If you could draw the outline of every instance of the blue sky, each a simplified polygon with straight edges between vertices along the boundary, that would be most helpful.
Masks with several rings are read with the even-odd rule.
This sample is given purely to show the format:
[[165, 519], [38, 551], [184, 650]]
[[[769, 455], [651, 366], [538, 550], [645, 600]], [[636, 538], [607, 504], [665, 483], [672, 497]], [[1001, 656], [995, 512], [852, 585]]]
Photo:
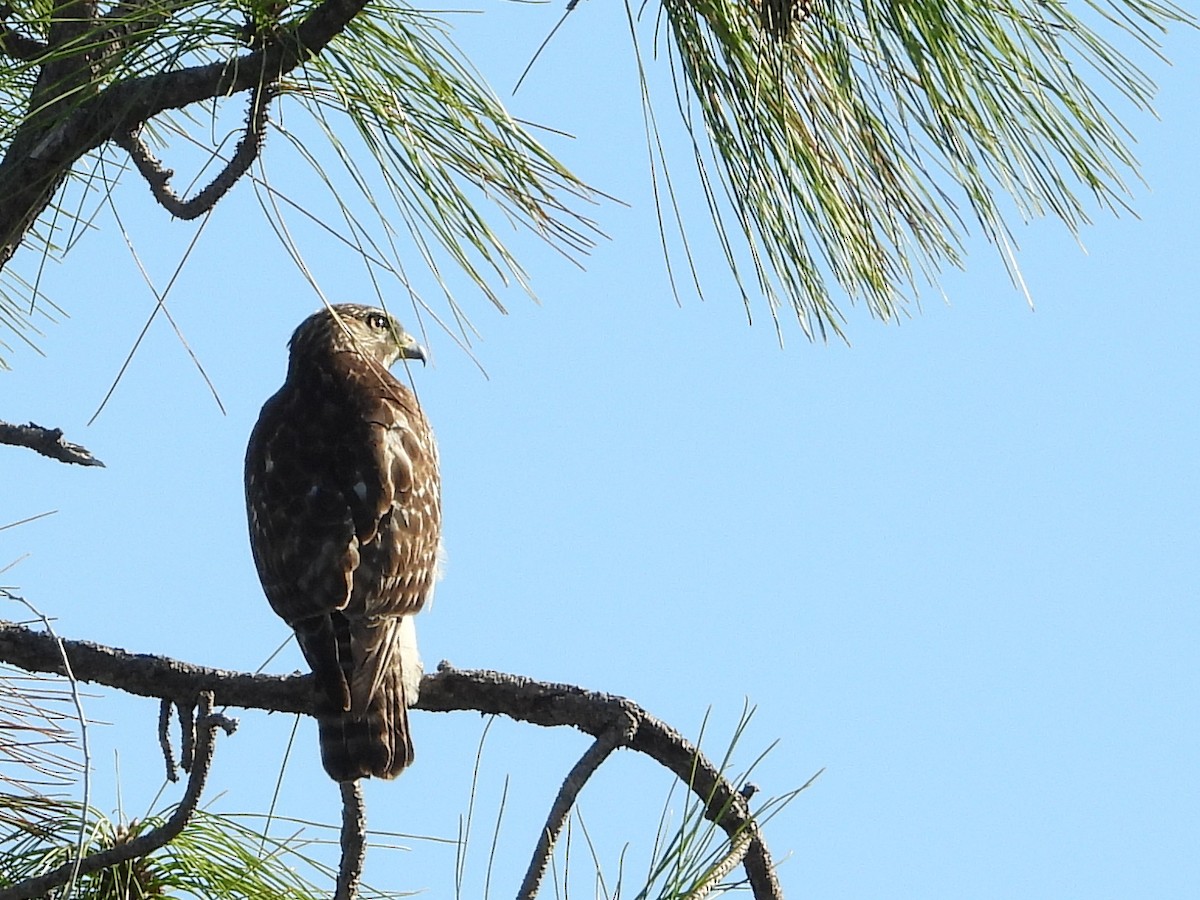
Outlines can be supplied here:
[[[692, 737], [709, 714], [705, 747], [719, 757], [746, 701], [757, 709], [734, 761], [742, 768], [778, 739], [753, 776], [765, 795], [782, 794], [826, 769], [766, 830], [788, 896], [954, 898], [1193, 897], [1200, 882], [1197, 675], [1200, 491], [1196, 464], [1200, 271], [1194, 225], [1200, 194], [1194, 145], [1198, 79], [1194, 34], [1176, 34], [1166, 48], [1176, 66], [1153, 65], [1161, 120], [1130, 118], [1148, 187], [1136, 188], [1137, 218], [1098, 216], [1082, 236], [1086, 253], [1054, 222], [1015, 227], [1022, 267], [1037, 306], [1031, 312], [986, 244], [972, 243], [966, 269], [921, 296], [921, 312], [893, 327], [850, 311], [851, 344], [812, 345], [788, 322], [782, 349], [762, 306], [753, 327], [714, 263], [707, 300], [672, 298], [661, 263], [623, 14], [591, 4], [558, 36], [512, 103], [515, 113], [575, 134], [553, 146], [583, 178], [630, 204], [595, 210], [608, 236], [579, 270], [534, 243], [518, 244], [542, 304], [508, 293], [506, 318], [469, 292], [461, 298], [482, 336], [474, 350], [488, 377], [445, 336], [431, 333], [434, 365], [412, 374], [442, 443], [448, 568], [435, 605], [418, 623], [426, 662], [500, 669], [627, 695]], [[154, 304], [110, 221], [47, 275], [47, 291], [72, 317], [45, 330], [44, 358], [19, 350], [4, 374], [2, 418], [61, 427], [107, 462], [105, 470], [69, 469], [16, 450], [5, 451], [0, 520], [59, 512], [0, 534], [0, 564], [30, 554], [1, 578], [54, 617], [60, 633], [232, 669], [254, 669], [287, 635], [262, 598], [246, 543], [240, 479], [244, 442], [262, 401], [281, 383], [290, 329], [319, 303], [261, 222], [251, 190], [242, 185], [220, 206], [168, 303], [225, 404], [222, 416], [166, 322], [156, 321], [107, 409], [85, 428]], [[464, 897], [481, 896], [491, 829], [508, 778], [503, 832], [491, 890], [512, 894], [558, 782], [587, 744], [581, 736], [498, 721], [486, 741]], [[419, 714], [414, 722], [418, 764], [395, 783], [369, 785], [367, 814], [377, 829], [452, 839], [467, 802], [481, 719]], [[619, 754], [581, 798], [611, 885], [623, 843], [631, 842], [628, 882], [636, 879], [671, 780], [646, 761]], [[112, 725], [92, 728], [95, 804], [115, 810], [117, 758], [125, 812], [139, 815], [160, 785], [151, 703], [96, 695], [88, 714]], [[217, 753], [214, 809], [265, 812], [292, 719], [251, 713]], [[457, 36], [505, 96], [557, 11], [519, 7], [461, 21]], [[165, 284], [196, 226], [168, 221], [132, 179], [121, 191], [127, 225], [158, 284]], [[411, 840], [411, 851], [373, 854], [367, 876], [380, 886], [451, 896], [454, 852], [444, 844]], [[303, 722], [288, 766], [279, 809], [289, 815], [335, 822], [337, 793], [318, 765], [314, 727]], [[294, 224], [332, 300], [369, 300], [372, 288], [351, 256]], [[279, 180], [302, 183], [281, 145], [267, 148]], [[700, 237], [700, 259], [717, 260], [716, 243]], [[271, 670], [302, 665], [293, 648]], [[395, 284], [393, 309], [404, 319], [405, 299]]]

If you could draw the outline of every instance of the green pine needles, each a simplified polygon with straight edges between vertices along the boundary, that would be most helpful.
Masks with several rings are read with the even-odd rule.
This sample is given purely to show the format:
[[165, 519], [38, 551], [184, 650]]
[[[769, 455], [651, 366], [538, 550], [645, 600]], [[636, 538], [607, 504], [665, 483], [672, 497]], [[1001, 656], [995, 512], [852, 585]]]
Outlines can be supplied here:
[[1012, 209], [1021, 220], [1052, 214], [1076, 232], [1095, 205], [1117, 210], [1127, 205], [1126, 181], [1137, 173], [1128, 133], [1111, 106], [1116, 100], [1148, 112], [1155, 86], [1127, 56], [1089, 23], [1096, 20], [1115, 39], [1158, 53], [1156, 39], [1169, 24], [1192, 21], [1175, 5], [1139, 0], [1070, 4], [1037, 0], [817, 0], [793, 10], [791, 25], [778, 37], [762, 26], [757, 5], [731, 0], [664, 0], [668, 55], [676, 75], [676, 101], [688, 128], [714, 222], [748, 308], [754, 291], [765, 294], [772, 313], [790, 306], [809, 336], [842, 332], [839, 292], [864, 301], [873, 315], [886, 321], [896, 317], [921, 280], [932, 281], [944, 263], [958, 265], [968, 217], [1002, 250], [1011, 275], [1020, 284], [1005, 212]]
[[[626, 5], [641, 83], [662, 243], [677, 294], [681, 287], [671, 260], [680, 244], [696, 291], [708, 275], [693, 257], [692, 220], [672, 172], [690, 156], [727, 265], [751, 314], [764, 296], [773, 319], [790, 309], [810, 338], [843, 333], [846, 297], [884, 321], [895, 319], [945, 265], [961, 265], [964, 237], [974, 225], [1000, 250], [1015, 282], [1021, 286], [1010, 223], [1050, 215], [1076, 232], [1096, 209], [1124, 210], [1137, 169], [1123, 115], [1149, 110], [1155, 86], [1129, 53], [1155, 57], [1166, 28], [1195, 21], [1177, 5], [1155, 0], [664, 0], [659, 7]], [[199, 169], [192, 192], [223, 165], [229, 185], [245, 176], [255, 184], [267, 220], [297, 264], [322, 291], [284, 221], [284, 208], [297, 209], [358, 254], [372, 275], [397, 280], [423, 314], [454, 316], [451, 332], [467, 343], [472, 329], [455, 299], [455, 270], [499, 308], [501, 285], [527, 285], [525, 273], [498, 226], [530, 231], [572, 258], [586, 252], [600, 232], [583, 213], [595, 194], [511, 115], [451, 40], [442, 18], [395, 1], [277, 4], [151, 0], [102, 6], [87, 22], [62, 17], [71, 5], [15, 0], [0, 37], [0, 141], [9, 144], [0, 179], [15, 189], [0, 197], [0, 266], [17, 240], [49, 258], [62, 256], [110, 206], [116, 179], [131, 176], [127, 150], [148, 181], [173, 174], [149, 158], [153, 144], [176, 158], [189, 141]], [[63, 112], [86, 107], [112, 117], [119, 149], [101, 135], [50, 176], [50, 195], [19, 195]], [[56, 311], [42, 296], [39, 271], [0, 275], [0, 323], [21, 340], [35, 344], [34, 312], [53, 317]], [[281, 197], [257, 148], [283, 136], [333, 198], [333, 213], [307, 186]], [[196, 73], [206, 65], [224, 73], [203, 90], [159, 80], [145, 90], [176, 91], [131, 126], [105, 97], [141, 104], [147, 95], [128, 89], [159, 73]], [[243, 131], [236, 111], [247, 91], [246, 73], [279, 84], [251, 100], [270, 106], [262, 134]], [[286, 115], [299, 105], [316, 121], [321, 148]], [[426, 300], [413, 263], [430, 273], [442, 301]], [[674, 152], [666, 124], [679, 115], [686, 148]], [[311, 52], [301, 42], [334, 18], [340, 21]], [[672, 78], [652, 77], [661, 52]], [[570, 18], [608, 13], [593, 3]]]

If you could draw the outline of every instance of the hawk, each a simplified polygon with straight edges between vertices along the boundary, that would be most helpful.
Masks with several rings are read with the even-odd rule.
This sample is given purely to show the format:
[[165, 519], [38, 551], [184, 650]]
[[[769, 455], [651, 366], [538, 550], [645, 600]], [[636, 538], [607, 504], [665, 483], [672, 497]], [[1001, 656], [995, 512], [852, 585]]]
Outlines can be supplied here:
[[245, 464], [245, 486], [251, 546], [264, 591], [274, 611], [290, 625], [316, 680], [316, 709], [323, 765], [332, 778], [342, 783], [366, 776], [394, 778], [414, 759], [406, 709], [416, 701], [422, 672], [413, 619], [434, 593], [440, 545], [440, 487], [436, 441], [415, 395], [388, 371], [398, 359], [426, 359], [424, 350], [388, 313], [372, 307], [344, 303], [307, 317], [291, 337], [288, 371], [283, 387], [266, 402], [250, 437]]

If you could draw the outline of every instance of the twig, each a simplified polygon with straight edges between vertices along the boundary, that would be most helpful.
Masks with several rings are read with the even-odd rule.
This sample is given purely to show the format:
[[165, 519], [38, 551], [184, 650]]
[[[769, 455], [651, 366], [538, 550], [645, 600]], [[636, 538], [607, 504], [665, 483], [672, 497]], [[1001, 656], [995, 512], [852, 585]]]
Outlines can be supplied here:
[[147, 182], [156, 201], [172, 215], [183, 220], [195, 219], [212, 209], [248, 170], [258, 156], [264, 141], [270, 102], [279, 90], [275, 83], [253, 87], [251, 91], [244, 134], [232, 156], [211, 182], [191, 199], [185, 201], [175, 193], [170, 184], [174, 171], [163, 166], [136, 132], [128, 132], [115, 138], [115, 142], [129, 154], [139, 172]]
[[[219, 98], [275, 81], [322, 52], [364, 7], [368, 0], [322, 0], [297, 22], [272, 34], [262, 48], [232, 58], [136, 77], [121, 79], [101, 88], [91, 77], [89, 68], [79, 67], [88, 77], [84, 84], [93, 96], [78, 95], [71, 82], [48, 80], [49, 89], [56, 89], [59, 103], [44, 103], [17, 126], [0, 169], [0, 268], [7, 264], [76, 161], [115, 136], [132, 132], [157, 114], [213, 98]], [[108, 40], [122, 38], [115, 31]], [[62, 104], [70, 102], [69, 113]]]
[[751, 836], [748, 832], [744, 832], [732, 841], [730, 850], [718, 865], [709, 873], [708, 877], [685, 896], [682, 900], [702, 900], [718, 887], [721, 883], [744, 859], [751, 843]]
[[196, 733], [195, 728], [195, 710], [191, 703], [181, 702], [177, 700], [175, 704], [177, 715], [181, 730], [181, 751], [180, 768], [186, 772], [191, 772], [194, 758]]
[[[734, 840], [744, 832], [750, 838], [744, 864], [755, 900], [777, 900], [783, 896], [770, 855], [745, 799], [699, 750], [675, 730], [626, 698], [497, 672], [457, 670], [443, 662], [436, 675], [424, 677], [416, 709], [434, 712], [471, 711], [500, 715], [542, 726], [570, 726], [597, 737], [632, 720], [638, 727], [627, 746], [649, 756], [674, 773], [706, 805], [704, 814]], [[77, 679], [98, 682], [142, 696], [188, 701], [200, 690], [212, 690], [223, 704], [237, 707], [313, 714], [314, 691], [311, 676], [256, 676], [202, 667], [159, 656], [141, 655], [80, 641], [63, 641]], [[62, 673], [62, 662], [49, 638], [20, 625], [0, 622], [0, 659], [30, 671]]]
[[440, 664], [437, 675], [423, 680], [417, 709], [444, 712], [466, 709], [505, 716], [539, 725], [571, 725], [597, 737], [628, 714], [638, 725], [628, 748], [646, 754], [674, 773], [705, 805], [705, 817], [723, 829], [732, 840], [744, 832], [750, 837], [744, 865], [755, 900], [777, 900], [783, 896], [769, 851], [750, 812], [748, 802], [704, 755], [678, 732], [626, 698], [589, 691], [575, 686], [540, 682], [524, 677], [489, 671], [458, 671], [446, 663]]
[[[170, 817], [160, 826], [132, 840], [92, 854], [78, 862], [78, 875], [83, 876], [153, 853], [178, 836], [195, 810], [204, 787], [212, 759], [216, 728], [221, 727], [228, 731], [229, 720], [212, 714], [213, 696], [207, 692], [200, 695], [199, 702], [200, 711], [196, 758], [183, 798]], [[43, 875], [28, 879], [6, 888], [0, 888], [0, 900], [26, 900], [44, 895], [67, 882], [77, 862], [72, 860]]]
[[120, 81], [102, 91], [93, 101], [79, 106], [67, 119], [48, 131], [32, 150], [31, 158], [45, 162], [68, 163], [117, 134], [129, 132], [159, 113], [246, 90], [260, 84], [273, 82], [320, 53], [366, 5], [368, 0], [324, 0], [299, 21], [277, 32], [263, 48], [230, 59], [165, 71]]
[[160, 711], [158, 723], [158, 736], [164, 759], [167, 778], [172, 782], [178, 782], [178, 772], [169, 733], [171, 720], [172, 704], [170, 700], [162, 699], [160, 703]]
[[365, 809], [361, 781], [357, 780], [339, 783], [343, 804], [342, 824], [340, 840], [342, 854], [334, 900], [356, 900], [365, 858], [366, 838], [366, 826]]
[[83, 446], [64, 441], [62, 429], [51, 429], [31, 423], [24, 425], [14, 425], [0, 420], [0, 444], [25, 447], [57, 461], [87, 466], [104, 466], [103, 462], [96, 458]]
[[537, 893], [557, 840], [579, 793], [588, 779], [616, 748], [628, 743], [632, 738], [637, 726], [636, 722], [630, 718], [626, 728], [612, 727], [599, 736], [576, 763], [566, 777], [556, 797], [539, 838], [528, 868], [517, 894], [518, 900], [533, 900]]

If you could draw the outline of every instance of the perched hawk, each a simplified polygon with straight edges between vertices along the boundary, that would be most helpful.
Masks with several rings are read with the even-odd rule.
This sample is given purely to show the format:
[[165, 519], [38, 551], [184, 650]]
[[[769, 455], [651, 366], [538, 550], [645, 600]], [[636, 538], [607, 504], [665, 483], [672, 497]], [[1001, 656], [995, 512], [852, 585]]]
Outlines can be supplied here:
[[320, 311], [302, 322], [291, 339], [288, 372], [282, 388], [266, 402], [250, 438], [245, 465], [245, 485], [251, 544], [260, 579], [273, 610], [293, 628], [319, 688], [316, 709], [324, 768], [338, 782], [370, 776], [392, 778], [414, 759], [406, 710], [416, 700], [422, 671], [412, 619], [434, 592], [440, 541], [440, 490], [437, 452], [433, 434], [414, 394], [388, 371], [399, 358], [425, 360], [424, 350], [389, 315], [376, 308], [347, 304]]

